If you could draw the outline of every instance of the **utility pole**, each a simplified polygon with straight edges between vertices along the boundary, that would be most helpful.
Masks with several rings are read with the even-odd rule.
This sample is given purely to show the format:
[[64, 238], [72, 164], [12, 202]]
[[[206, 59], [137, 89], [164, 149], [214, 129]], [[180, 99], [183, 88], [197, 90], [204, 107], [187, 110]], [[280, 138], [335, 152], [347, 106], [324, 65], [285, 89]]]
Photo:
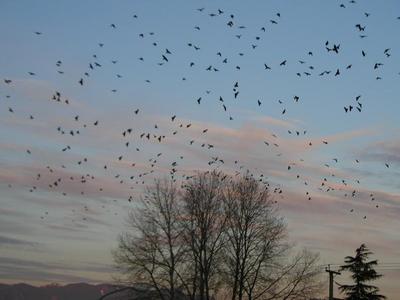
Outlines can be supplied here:
[[327, 269], [326, 267], [326, 272], [330, 273], [329, 274], [329, 300], [333, 300], [334, 299], [333, 294], [333, 289], [334, 275], [341, 275], [341, 273], [337, 271], [334, 271], [330, 269], [330, 265], [329, 263]]

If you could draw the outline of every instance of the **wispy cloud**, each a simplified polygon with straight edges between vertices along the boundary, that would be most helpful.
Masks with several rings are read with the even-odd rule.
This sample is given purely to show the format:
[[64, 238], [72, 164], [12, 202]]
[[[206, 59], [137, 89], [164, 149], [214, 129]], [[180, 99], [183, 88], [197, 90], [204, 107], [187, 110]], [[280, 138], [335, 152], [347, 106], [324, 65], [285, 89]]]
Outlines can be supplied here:
[[384, 164], [386, 163], [396, 165], [400, 165], [400, 139], [392, 139], [390, 140], [380, 141], [368, 145], [363, 149], [360, 150], [359, 155], [360, 153], [360, 158], [366, 161], [378, 162]]
[[[93, 278], [93, 274], [97, 274], [96, 278], [103, 278], [103, 280], [109, 277], [115, 270], [113, 266], [100, 263], [89, 263], [85, 262], [78, 265], [74, 264], [47, 262], [38, 261], [15, 258], [7, 257], [0, 257], [0, 276], [9, 280], [14, 280], [30, 282], [63, 282], [67, 283], [74, 282], [93, 282], [97, 281]], [[87, 273], [88, 277], [77, 274]]]
[[294, 122], [289, 121], [275, 118], [268, 116], [262, 116], [264, 117], [260, 117], [256, 118], [256, 122], [257, 121], [261, 124], [269, 125], [277, 127], [288, 128], [294, 128], [298, 127], [296, 123]]
[[3, 246], [24, 246], [35, 247], [39, 245], [39, 243], [26, 240], [18, 239], [0, 235], [0, 247]]

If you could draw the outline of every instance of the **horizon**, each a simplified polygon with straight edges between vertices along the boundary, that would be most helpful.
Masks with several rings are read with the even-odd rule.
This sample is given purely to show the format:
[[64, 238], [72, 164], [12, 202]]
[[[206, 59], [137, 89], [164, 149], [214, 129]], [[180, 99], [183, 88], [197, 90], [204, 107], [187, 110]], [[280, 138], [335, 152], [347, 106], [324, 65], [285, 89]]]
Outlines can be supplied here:
[[[396, 299], [400, 277], [400, 183], [400, 124], [399, 120], [400, 40], [395, 38], [400, 29], [400, 2], [393, 0], [381, 2], [371, 0], [324, 2], [257, 1], [247, 4], [240, 1], [123, 1], [116, 3], [104, 0], [79, 2], [42, 0], [38, 2], [9, 0], [2, 3], [0, 37], [2, 44], [0, 60], [0, 241], [0, 282], [9, 283], [21, 281], [34, 284], [84, 282], [111, 282], [116, 273], [111, 251], [116, 248], [118, 235], [125, 230], [127, 211], [134, 208], [144, 189], [158, 178], [168, 178], [172, 169], [179, 181], [196, 172], [216, 169], [233, 176], [249, 171], [254, 177], [270, 184], [271, 194], [288, 225], [289, 241], [296, 244], [295, 249], [307, 248], [320, 254], [320, 265], [336, 268], [362, 243], [366, 243], [379, 263], [376, 269], [385, 276], [375, 283], [389, 299]], [[336, 281], [348, 282], [346, 275]]]

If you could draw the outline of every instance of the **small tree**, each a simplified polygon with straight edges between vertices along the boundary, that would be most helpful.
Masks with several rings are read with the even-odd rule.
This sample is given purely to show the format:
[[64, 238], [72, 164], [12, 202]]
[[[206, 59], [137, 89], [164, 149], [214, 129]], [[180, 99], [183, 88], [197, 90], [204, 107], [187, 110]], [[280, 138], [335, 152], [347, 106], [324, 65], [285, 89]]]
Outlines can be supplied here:
[[345, 265], [341, 266], [341, 270], [350, 271], [353, 274], [351, 276], [355, 284], [351, 285], [341, 285], [339, 288], [342, 293], [345, 293], [347, 300], [375, 300], [386, 299], [386, 297], [382, 295], [378, 294], [379, 290], [376, 286], [366, 284], [366, 282], [372, 281], [378, 279], [383, 275], [377, 273], [373, 268], [378, 264], [377, 260], [367, 261], [369, 255], [374, 254], [365, 246], [367, 245], [363, 244], [358, 248], [356, 250], [356, 254], [354, 257], [350, 256], [345, 257]]

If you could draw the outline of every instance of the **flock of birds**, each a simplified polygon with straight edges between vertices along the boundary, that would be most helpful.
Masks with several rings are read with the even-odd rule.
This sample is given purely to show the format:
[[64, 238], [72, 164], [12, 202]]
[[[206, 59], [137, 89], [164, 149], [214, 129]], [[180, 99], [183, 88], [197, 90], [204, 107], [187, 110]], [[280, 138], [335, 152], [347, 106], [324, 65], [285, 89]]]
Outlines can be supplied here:
[[[70, 164], [82, 166], [81, 174], [66, 171], [71, 167], [65, 164], [55, 166], [45, 165], [42, 172], [36, 174], [34, 180], [38, 183], [28, 188], [31, 193], [43, 189], [61, 193], [65, 197], [68, 193], [63, 190], [68, 182], [78, 183], [81, 196], [94, 197], [84, 191], [86, 185], [96, 186], [97, 194], [106, 191], [97, 180], [100, 176], [110, 176], [112, 181], [123, 186], [133, 192], [124, 199], [129, 202], [134, 202], [136, 196], [135, 191], [150, 183], [157, 173], [166, 172], [165, 164], [161, 163], [164, 152], [157, 152], [144, 162], [132, 162], [124, 152], [117, 154], [101, 166], [105, 173], [101, 174], [86, 173], [84, 167], [91, 159], [88, 155]], [[204, 168], [226, 170], [233, 176], [239, 176], [244, 173], [249, 174], [264, 184], [274, 196], [275, 202], [285, 195], [282, 183], [274, 185], [265, 173], [248, 169], [246, 164], [237, 159], [231, 160], [224, 157], [217, 144], [206, 140], [211, 128], [201, 128], [199, 139], [191, 138], [183, 142], [188, 146], [203, 150], [209, 157]], [[182, 131], [190, 131], [195, 123], [188, 122], [174, 114], [169, 117], [168, 124], [150, 124], [147, 131], [139, 132], [132, 126], [127, 126], [120, 133], [120, 143], [132, 153], [143, 152], [134, 139], [157, 145], [162, 145]], [[293, 177], [310, 189], [305, 192], [305, 199], [312, 200], [312, 186], [316, 187], [320, 192], [337, 193], [349, 198], [363, 197], [363, 193], [354, 186], [361, 183], [359, 179], [338, 178], [334, 172], [315, 180], [301, 174], [301, 166], [304, 160], [289, 162], [284, 171], [293, 173]], [[68, 137], [64, 140], [73, 141], [70, 137], [85, 136], [85, 130], [102, 127], [102, 120], [87, 120], [78, 113], [65, 125], [61, 124], [56, 129], [59, 135]], [[201, 7], [194, 12], [203, 15], [206, 23], [208, 18], [223, 18], [223, 25], [232, 29], [233, 39], [243, 40], [245, 26], [238, 21], [236, 16], [222, 9], [211, 11]], [[353, 68], [353, 64], [333, 69], [323, 69], [307, 63], [305, 59], [300, 59], [295, 63], [299, 68], [296, 77], [321, 76], [338, 76]], [[225, 66], [231, 66], [231, 71], [240, 71], [242, 67], [231, 58], [224, 56], [223, 51], [219, 50], [216, 55], [220, 63], [201, 66], [195, 60], [184, 63], [197, 71], [216, 72], [227, 71]], [[93, 54], [87, 63], [87, 67], [76, 79], [76, 86], [84, 89], [94, 72], [100, 72], [103, 67], [105, 58], [98, 54]], [[146, 42], [150, 41], [151, 45], [160, 50], [158, 66], [167, 67], [171, 60], [176, 59], [173, 48], [163, 47], [151, 37], [156, 36], [156, 32], [138, 33], [138, 39]], [[240, 81], [233, 81], [230, 99], [217, 94], [216, 100], [228, 121], [234, 119], [230, 105], [241, 98]], [[178, 153], [176, 159], [168, 163], [168, 171], [172, 179], [176, 181], [191, 179], [192, 173], [180, 168], [186, 157]], [[254, 39], [247, 47], [254, 51], [265, 33], [284, 21], [282, 14], [278, 12], [265, 24], [260, 26]], [[276, 150], [276, 156], [284, 158], [284, 154], [279, 151], [280, 144], [278, 135], [273, 134], [259, 143], [265, 147]], [[379, 70], [384, 65], [383, 60], [391, 57], [391, 48], [383, 48], [382, 58], [371, 67], [376, 80], [382, 80]], [[361, 95], [357, 95], [354, 100], [342, 108], [344, 113], [362, 112], [364, 108]], [[321, 51], [325, 51], [331, 55], [340, 55], [342, 48], [339, 42], [325, 41], [321, 43]], [[354, 29], [361, 39], [367, 38], [368, 19], [372, 16], [369, 12], [364, 12], [365, 24], [355, 24]], [[285, 68], [289, 63], [288, 58], [274, 63], [260, 63], [260, 67], [266, 72], [271, 72], [277, 68]], [[71, 101], [63, 94], [62, 87], [49, 96], [49, 100], [64, 105], [70, 105]], [[216, 91], [206, 90], [204, 95], [193, 96], [193, 106], [201, 106], [205, 97], [216, 94]], [[139, 165], [135, 174], [125, 175], [119, 171], [118, 162], [127, 162], [133, 171]], [[290, 129], [286, 131], [289, 136], [307, 138], [307, 129]], [[18, 117], [26, 117], [30, 120], [36, 120], [35, 115], [21, 116], [9, 100], [8, 112]], [[59, 76], [65, 75], [63, 59], [59, 59], [55, 64], [55, 69]], [[186, 46], [196, 54], [202, 51], [202, 47], [194, 42], [187, 42]], [[133, 107], [130, 114], [137, 119], [144, 113], [142, 107]], [[289, 109], [284, 100], [278, 100], [281, 116], [285, 115]], [[314, 141], [310, 139], [306, 146], [312, 148], [315, 144], [328, 146], [329, 140]], [[4, 78], [2, 90], [6, 91], [15, 82], [10, 78]], [[69, 143], [60, 149], [61, 155], [73, 150], [75, 144]], [[331, 166], [339, 163], [340, 159], [335, 157], [322, 166], [328, 170]], [[292, 95], [292, 103], [296, 105], [302, 102], [301, 95]], [[122, 63], [116, 58], [107, 58], [114, 66]], [[263, 99], [256, 99], [254, 104], [257, 108], [263, 106]], [[79, 219], [72, 220], [81, 222], [88, 220], [87, 216], [79, 214]], [[339, 6], [345, 10], [349, 5], [355, 5], [355, 0]], [[118, 23], [108, 24], [110, 30], [118, 30]], [[45, 38], [46, 32], [37, 31], [32, 34]], [[362, 49], [359, 55], [363, 57], [367, 56], [367, 49]], [[89, 211], [88, 205], [84, 204], [81, 209], [83, 213]], [[201, 26], [194, 24], [193, 31], [202, 31]], [[27, 75], [34, 77], [39, 73], [28, 70]], [[46, 210], [40, 218], [45, 220], [50, 213]], [[98, 42], [97, 48], [107, 47], [105, 42]], [[145, 66], [146, 58], [141, 56], [137, 59]], [[367, 197], [376, 203], [374, 192]], [[149, 78], [143, 78], [145, 84], [153, 84]], [[25, 154], [33, 155], [35, 150], [27, 149]], [[117, 73], [113, 75], [118, 79], [123, 78], [122, 74]], [[313, 51], [306, 51], [308, 57], [314, 56]], [[141, 16], [134, 14], [132, 19], [139, 20]], [[238, 52], [239, 57], [252, 54]], [[386, 162], [383, 168], [390, 168], [390, 163]], [[118, 89], [112, 88], [111, 93], [117, 93]], [[361, 161], [357, 159], [353, 162], [358, 165]], [[102, 202], [101, 207], [107, 209], [106, 205]], [[182, 77], [181, 81], [187, 81], [187, 77]], [[71, 120], [76, 126], [69, 126]], [[7, 93], [6, 98], [12, 98]], [[355, 212], [352, 207], [349, 212]], [[380, 204], [373, 204], [378, 208]]]

